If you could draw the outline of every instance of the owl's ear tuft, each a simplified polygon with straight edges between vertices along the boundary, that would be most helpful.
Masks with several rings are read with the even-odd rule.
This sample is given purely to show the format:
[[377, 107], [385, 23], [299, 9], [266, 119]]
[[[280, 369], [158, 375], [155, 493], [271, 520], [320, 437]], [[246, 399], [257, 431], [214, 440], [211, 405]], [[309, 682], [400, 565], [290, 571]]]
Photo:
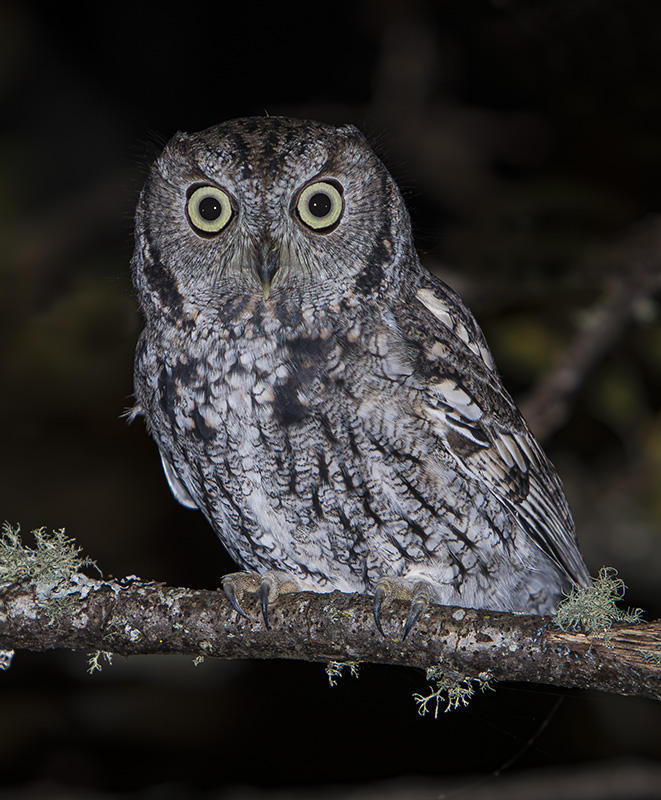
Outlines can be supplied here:
[[177, 131], [168, 142], [164, 151], [175, 151], [184, 149], [188, 149], [191, 138], [190, 134], [182, 131]]
[[349, 123], [347, 123], [339, 126], [338, 125], [337, 132], [346, 136], [351, 139], [355, 139], [361, 142], [368, 142], [364, 134], [357, 127]]
[[177, 161], [183, 156], [187, 156], [191, 148], [191, 136], [184, 132], [179, 131], [170, 138], [154, 165], [156, 172], [160, 175], [163, 180], [168, 181], [173, 161]]

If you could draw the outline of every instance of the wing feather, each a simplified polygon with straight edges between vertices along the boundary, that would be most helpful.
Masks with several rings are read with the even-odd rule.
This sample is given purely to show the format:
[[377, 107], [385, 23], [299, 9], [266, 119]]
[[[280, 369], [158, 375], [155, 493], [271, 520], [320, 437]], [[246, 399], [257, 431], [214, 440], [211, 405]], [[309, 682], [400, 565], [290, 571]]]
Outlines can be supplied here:
[[179, 478], [169, 460], [164, 456], [163, 452], [159, 450], [163, 468], [170, 490], [177, 501], [184, 506], [191, 509], [198, 509], [198, 505], [192, 497], [190, 493]]
[[408, 304], [403, 314], [405, 336], [423, 336], [426, 359], [424, 381], [419, 387], [422, 400], [419, 410], [447, 451], [454, 456], [458, 470], [467, 477], [477, 481], [513, 515], [530, 538], [574, 583], [585, 584], [590, 580], [576, 542], [574, 522], [559, 478], [553, 466], [537, 442], [500, 380], [484, 337], [473, 316], [457, 295], [440, 281], [426, 278], [416, 294], [417, 304]]

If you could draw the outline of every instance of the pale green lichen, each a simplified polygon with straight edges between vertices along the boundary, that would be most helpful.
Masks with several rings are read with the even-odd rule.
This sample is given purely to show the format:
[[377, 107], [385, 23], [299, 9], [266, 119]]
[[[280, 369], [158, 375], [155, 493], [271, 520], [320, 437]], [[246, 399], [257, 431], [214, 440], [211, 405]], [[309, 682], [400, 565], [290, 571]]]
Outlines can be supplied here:
[[15, 650], [12, 649], [8, 650], [0, 650], [0, 671], [5, 671], [9, 669], [12, 663], [15, 654]]
[[327, 618], [332, 622], [342, 622], [346, 620], [350, 620], [354, 614], [351, 610], [339, 610], [333, 608], [327, 611]]
[[68, 580], [86, 566], [92, 566], [98, 569], [94, 561], [86, 557], [81, 557], [82, 548], [77, 545], [74, 539], [66, 536], [63, 529], [48, 533], [44, 527], [31, 531], [36, 545], [32, 548], [23, 544], [19, 525], [13, 527], [5, 521], [0, 532], [0, 583], [10, 583], [26, 579], [55, 584]]
[[340, 662], [336, 661], [330, 661], [326, 666], [325, 670], [330, 686], [335, 687], [342, 676], [344, 670], [348, 668], [352, 678], [359, 678], [359, 662], [351, 661]]
[[28, 581], [34, 584], [37, 599], [52, 625], [61, 617], [73, 614], [79, 607], [78, 590], [73, 581], [74, 576], [84, 567], [98, 568], [94, 561], [81, 555], [82, 550], [73, 539], [65, 535], [64, 529], [48, 532], [43, 527], [32, 531], [35, 546], [29, 547], [23, 543], [19, 526], [12, 527], [9, 523], [4, 523], [0, 532], [0, 585]]
[[649, 663], [653, 664], [657, 666], [661, 666], [661, 652], [656, 653], [651, 651], [641, 651], [641, 653], [643, 660]]
[[113, 652], [97, 650], [89, 654], [88, 659], [88, 667], [87, 671], [91, 676], [94, 672], [102, 670], [104, 661], [110, 666], [112, 663]]
[[643, 660], [654, 665], [661, 666], [661, 637], [655, 637], [655, 650], [644, 650], [640, 652]]
[[199, 666], [205, 662], [206, 656], [212, 654], [213, 650], [213, 646], [210, 642], [206, 640], [200, 641], [198, 646], [202, 652], [195, 656], [193, 660], [193, 664], [195, 667]]
[[491, 683], [492, 675], [489, 670], [480, 672], [477, 676], [459, 675], [448, 672], [438, 665], [427, 669], [426, 678], [431, 683], [430, 694], [424, 695], [417, 693], [412, 696], [418, 707], [418, 713], [423, 716], [430, 712], [430, 704], [434, 703], [434, 718], [437, 718], [441, 705], [445, 703], [444, 713], [455, 710], [461, 706], [468, 706], [476, 691], [484, 692], [493, 690]]
[[106, 630], [110, 633], [115, 633], [126, 639], [132, 643], [138, 643], [143, 637], [143, 633], [138, 629], [131, 625], [126, 619], [119, 615], [116, 615], [106, 622]]
[[587, 587], [572, 586], [571, 590], [560, 604], [554, 616], [554, 622], [560, 630], [576, 632], [583, 631], [590, 634], [599, 634], [608, 638], [613, 622], [638, 623], [642, 618], [642, 609], [619, 609], [616, 603], [624, 597], [626, 587], [623, 580], [617, 576], [617, 569], [610, 567], [602, 567], [596, 579]]

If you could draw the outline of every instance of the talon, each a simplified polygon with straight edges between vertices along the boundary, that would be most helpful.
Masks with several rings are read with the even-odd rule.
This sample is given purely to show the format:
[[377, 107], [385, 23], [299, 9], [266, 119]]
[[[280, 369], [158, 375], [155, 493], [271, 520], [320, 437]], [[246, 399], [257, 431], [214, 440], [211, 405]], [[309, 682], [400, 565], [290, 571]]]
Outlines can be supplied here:
[[270, 591], [270, 583], [265, 580], [261, 584], [258, 590], [258, 595], [261, 602], [261, 608], [264, 621], [266, 628], [270, 630], [270, 625], [268, 619], [268, 606]]
[[260, 603], [263, 619], [267, 630], [271, 628], [268, 616], [268, 605], [276, 600], [280, 595], [298, 591], [298, 585], [295, 579], [287, 574], [270, 571], [262, 575], [255, 572], [240, 572], [227, 574], [222, 580], [222, 586], [228, 600], [235, 611], [246, 619], [251, 619], [243, 610], [238, 599], [243, 593], [256, 594]]
[[404, 640], [411, 629], [413, 627], [423, 611], [424, 611], [428, 604], [427, 600], [419, 597], [412, 602], [407, 619], [404, 625], [403, 630], [402, 641]]
[[383, 602], [386, 596], [386, 590], [383, 585], [378, 585], [375, 590], [373, 604], [373, 613], [376, 627], [384, 638], [386, 635], [381, 625], [380, 618], [380, 613]]
[[238, 601], [234, 584], [232, 580], [222, 580], [222, 587], [226, 597], [235, 611], [246, 619], [250, 619], [241, 607]]

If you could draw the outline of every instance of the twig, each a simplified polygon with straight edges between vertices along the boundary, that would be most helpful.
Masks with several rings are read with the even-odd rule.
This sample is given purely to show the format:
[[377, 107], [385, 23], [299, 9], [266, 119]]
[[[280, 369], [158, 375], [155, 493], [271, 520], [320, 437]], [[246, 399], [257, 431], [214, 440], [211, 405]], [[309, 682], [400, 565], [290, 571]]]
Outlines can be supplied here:
[[538, 438], [545, 439], [564, 423], [570, 412], [571, 400], [590, 372], [620, 338], [624, 330], [642, 304], [661, 289], [661, 221], [654, 217], [617, 247], [613, 247], [610, 254], [600, 254], [601, 262], [617, 260], [619, 267], [616, 278], [611, 278], [606, 293], [585, 316], [586, 321], [552, 370], [545, 375], [529, 396], [521, 405], [523, 414]]

